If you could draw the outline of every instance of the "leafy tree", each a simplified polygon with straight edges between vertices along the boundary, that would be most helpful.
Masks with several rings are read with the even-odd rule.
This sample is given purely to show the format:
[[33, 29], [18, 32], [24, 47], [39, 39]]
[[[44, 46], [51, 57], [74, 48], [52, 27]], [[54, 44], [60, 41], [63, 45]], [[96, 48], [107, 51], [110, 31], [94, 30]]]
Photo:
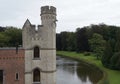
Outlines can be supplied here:
[[57, 50], [62, 50], [61, 38], [61, 34], [56, 34], [56, 46]]
[[88, 41], [87, 32], [86, 28], [80, 28], [82, 29], [78, 28], [76, 32], [76, 34], [77, 40], [76, 38], [77, 42], [77, 52], [80, 52], [89, 51], [89, 45]]
[[100, 34], [94, 33], [91, 39], [89, 39], [89, 43], [92, 51], [94, 52], [97, 57], [97, 59], [101, 58], [101, 56], [102, 56], [105, 49], [105, 46], [106, 42]]
[[16, 46], [16, 44], [22, 45], [22, 30], [20, 29], [18, 29], [14, 27], [8, 27], [4, 32], [5, 35], [10, 37], [9, 42], [9, 46]]
[[104, 31], [104, 30], [107, 26], [105, 24], [101, 23], [102, 24], [96, 25], [92, 24], [90, 27], [93, 33], [94, 34], [95, 33], [99, 33], [97, 34], [103, 35]]
[[[119, 39], [120, 35], [120, 29], [117, 29], [116, 33], [116, 37], [114, 37], [114, 39], [110, 39], [106, 45], [106, 48], [104, 54], [102, 58], [102, 63], [106, 66], [113, 69], [120, 69], [120, 37]], [[118, 41], [113, 40], [116, 39]]]
[[75, 51], [76, 49], [76, 36], [74, 32], [68, 32], [67, 34], [68, 38], [67, 36], [67, 43], [68, 41], [67, 46], [67, 50], [70, 51]]
[[106, 44], [106, 49], [105, 47], [104, 53], [102, 57], [102, 62], [105, 66], [106, 65], [110, 63], [110, 60], [113, 55], [113, 51], [111, 46], [109, 42], [110, 42], [109, 40]]
[[115, 52], [119, 52], [120, 50], [120, 41], [117, 41], [115, 47]]
[[76, 34], [73, 32], [60, 32], [62, 33], [58, 34], [57, 33], [56, 40], [57, 44], [56, 42], [57, 49], [61, 50], [70, 51], [75, 51], [76, 49]]
[[5, 33], [1, 32], [0, 35], [0, 47], [2, 47], [9, 46], [7, 45], [9, 41], [9, 37], [3, 34]]
[[108, 34], [108, 38], [107, 36], [108, 39], [112, 39], [116, 40], [116, 32], [118, 31], [119, 27], [115, 26], [108, 26], [108, 32], [107, 30]]
[[1, 27], [0, 25], [0, 32], [6, 31], [5, 30], [6, 28], [5, 27]]
[[9, 47], [7, 46], [11, 47], [10, 46], [14, 47], [19, 44], [20, 45], [22, 45], [22, 30], [15, 27], [7, 27], [3, 28], [5, 27], [0, 27], [1, 28], [2, 28], [0, 31], [1, 31], [0, 34], [0, 47], [7, 47], [5, 46]]
[[120, 69], [120, 52], [116, 52], [111, 58], [110, 61], [112, 66], [115, 66], [112, 68], [119, 69]]
[[115, 52], [119, 52], [120, 50], [120, 29], [118, 29], [116, 33], [116, 39], [117, 41], [115, 47]]
[[61, 32], [61, 42], [62, 50], [66, 51], [67, 49], [67, 42], [68, 44], [67, 39], [68, 35], [67, 37], [67, 32]]
[[115, 47], [116, 41], [115, 39], [109, 39], [108, 42], [113, 52], [115, 51]]

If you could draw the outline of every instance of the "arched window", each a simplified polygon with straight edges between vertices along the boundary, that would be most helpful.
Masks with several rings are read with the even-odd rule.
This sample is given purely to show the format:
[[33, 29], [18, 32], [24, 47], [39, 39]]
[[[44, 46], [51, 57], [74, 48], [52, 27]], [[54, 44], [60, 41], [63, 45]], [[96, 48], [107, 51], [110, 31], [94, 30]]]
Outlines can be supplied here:
[[33, 72], [33, 82], [40, 82], [40, 70], [39, 69], [35, 69]]
[[39, 47], [35, 46], [37, 47], [34, 47], [34, 58], [39, 58], [40, 50], [39, 52]]

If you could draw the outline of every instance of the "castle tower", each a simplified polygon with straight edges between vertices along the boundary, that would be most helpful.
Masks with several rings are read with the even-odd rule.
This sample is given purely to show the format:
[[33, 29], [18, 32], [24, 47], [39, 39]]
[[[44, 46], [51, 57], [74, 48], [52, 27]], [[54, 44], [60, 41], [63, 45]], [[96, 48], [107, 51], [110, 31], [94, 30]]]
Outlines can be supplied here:
[[28, 19], [26, 21], [23, 27], [23, 33], [22, 31], [23, 39], [23, 47], [25, 50], [25, 84], [56, 84], [56, 8], [52, 6], [44, 6], [42, 7], [41, 8], [41, 19], [42, 25], [38, 25], [38, 30], [35, 29], [35, 25], [32, 25]]

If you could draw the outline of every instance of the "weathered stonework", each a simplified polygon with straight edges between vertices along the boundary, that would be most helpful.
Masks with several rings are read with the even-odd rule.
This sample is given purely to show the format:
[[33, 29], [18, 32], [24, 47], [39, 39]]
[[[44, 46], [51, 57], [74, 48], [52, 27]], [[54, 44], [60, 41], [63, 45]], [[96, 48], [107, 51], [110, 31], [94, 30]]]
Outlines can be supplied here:
[[[56, 8], [52, 6], [44, 6], [42, 7], [41, 8], [41, 17], [42, 25], [38, 25], [38, 30], [35, 29], [35, 25], [32, 25], [28, 19], [26, 21], [23, 27], [23, 31], [22, 35], [23, 39], [23, 47], [25, 50], [25, 84], [56, 84]], [[37, 67], [40, 71], [40, 82], [34, 82], [33, 79], [33, 72]], [[40, 53], [39, 55], [40, 57], [36, 59], [34, 57], [34, 49], [36, 46], [39, 47], [39, 51]]]

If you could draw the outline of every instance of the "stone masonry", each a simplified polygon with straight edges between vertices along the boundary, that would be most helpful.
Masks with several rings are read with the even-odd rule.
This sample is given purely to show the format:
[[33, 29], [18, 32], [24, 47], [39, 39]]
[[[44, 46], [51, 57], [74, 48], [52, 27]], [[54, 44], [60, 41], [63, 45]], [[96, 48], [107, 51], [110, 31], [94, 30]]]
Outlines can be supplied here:
[[[25, 50], [25, 84], [56, 84], [56, 8], [52, 6], [45, 6], [41, 7], [41, 19], [42, 25], [38, 25], [38, 29], [36, 31], [35, 25], [32, 25], [28, 19], [26, 21], [23, 27], [23, 47]], [[40, 81], [34, 81], [34, 71], [35, 69], [39, 69], [40, 71]], [[35, 58], [34, 55], [34, 49], [35, 47], [39, 48], [39, 57]]]

